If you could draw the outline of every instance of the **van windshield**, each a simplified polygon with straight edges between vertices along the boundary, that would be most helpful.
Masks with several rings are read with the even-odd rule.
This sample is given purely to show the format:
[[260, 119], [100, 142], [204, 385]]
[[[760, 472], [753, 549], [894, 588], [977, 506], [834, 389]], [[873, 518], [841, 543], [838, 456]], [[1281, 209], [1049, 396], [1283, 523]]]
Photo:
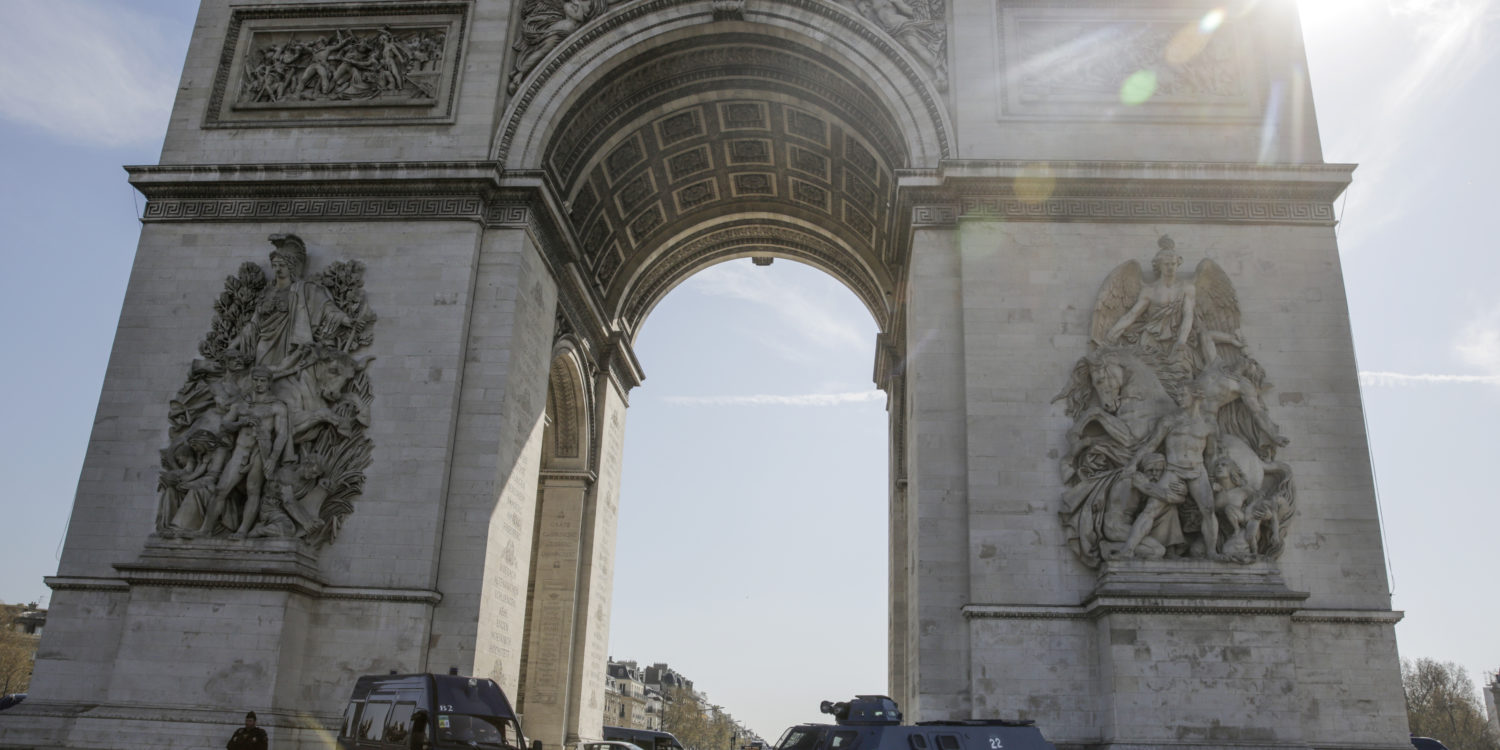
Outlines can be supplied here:
[[521, 744], [516, 724], [508, 719], [491, 716], [439, 713], [436, 718], [435, 739], [441, 744], [456, 743], [473, 747], [508, 748], [520, 748]]
[[810, 750], [818, 746], [824, 734], [824, 728], [813, 728], [793, 727], [787, 730], [777, 745], [777, 750]]
[[440, 676], [436, 680], [436, 705], [439, 713], [460, 714], [514, 718], [515, 714], [499, 686], [489, 679], [459, 678]]

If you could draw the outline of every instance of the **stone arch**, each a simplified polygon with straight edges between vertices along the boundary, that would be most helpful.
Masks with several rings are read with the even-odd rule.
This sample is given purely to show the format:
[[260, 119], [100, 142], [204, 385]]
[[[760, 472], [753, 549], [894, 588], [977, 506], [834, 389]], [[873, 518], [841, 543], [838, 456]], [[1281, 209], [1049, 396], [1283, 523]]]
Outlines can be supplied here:
[[577, 344], [571, 336], [560, 339], [555, 347], [549, 372], [541, 465], [544, 471], [588, 471], [592, 464], [591, 455], [593, 440], [592, 398], [583, 359]]
[[850, 287], [887, 331], [905, 252], [897, 189], [899, 173], [933, 165], [949, 154], [949, 128], [928, 74], [891, 40], [836, 4], [793, 0], [746, 9], [743, 20], [715, 20], [705, 6], [653, 0], [599, 18], [559, 46], [514, 97], [495, 142], [495, 154], [510, 174], [537, 176], [559, 203], [558, 217], [579, 248], [579, 270], [613, 326], [631, 339], [644, 316], [664, 293], [689, 274], [714, 262], [749, 255], [793, 258], [820, 268]]
[[823, 271], [844, 284], [867, 308], [881, 330], [888, 330], [892, 311], [889, 295], [890, 280], [858, 261], [858, 256], [834, 238], [816, 228], [780, 219], [732, 217], [725, 221], [699, 226], [682, 238], [664, 244], [663, 250], [620, 295], [612, 311], [632, 340], [655, 307], [672, 289], [700, 270], [725, 261], [747, 257], [782, 258], [798, 261]]
[[492, 156], [509, 171], [541, 168], [542, 154], [562, 112], [575, 103], [583, 91], [605, 79], [614, 79], [622, 63], [652, 56], [659, 48], [686, 39], [697, 39], [707, 47], [720, 43], [715, 38], [737, 33], [777, 40], [809, 51], [816, 50], [843, 69], [856, 75], [900, 126], [909, 167], [931, 168], [952, 155], [951, 128], [946, 107], [927, 72], [905, 50], [862, 18], [839, 5], [821, 0], [778, 0], [742, 10], [743, 20], [721, 20], [710, 6], [690, 0], [650, 0], [599, 17], [566, 40], [523, 81], [523, 87], [510, 99], [492, 144]]
[[[902, 403], [896, 371], [903, 347], [899, 289], [907, 261], [911, 222], [897, 182], [913, 170], [934, 169], [951, 154], [951, 128], [932, 77], [907, 51], [845, 7], [822, 0], [774, 0], [747, 6], [733, 19], [716, 18], [710, 4], [668, 0], [640, 0], [596, 19], [565, 40], [525, 80], [509, 104], [490, 151], [510, 189], [531, 191], [549, 229], [536, 235], [559, 258], [559, 299], [578, 328], [580, 361], [597, 363], [596, 403], [584, 408], [558, 397], [576, 367], [552, 368], [548, 402], [547, 460], [541, 466], [538, 524], [546, 524], [546, 540], [579, 540], [555, 560], [534, 556], [531, 584], [534, 593], [527, 608], [524, 702], [528, 725], [559, 741], [597, 736], [598, 715], [583, 704], [595, 679], [602, 681], [607, 629], [623, 421], [629, 389], [640, 382], [632, 344], [646, 317], [674, 286], [706, 267], [742, 256], [784, 258], [816, 267], [844, 284], [867, 307], [881, 332], [875, 365], [877, 384]], [[892, 653], [894, 686], [907, 682], [908, 616], [897, 609], [913, 592], [901, 567], [911, 530], [904, 502], [905, 407], [892, 409]], [[575, 407], [597, 418], [592, 461], [564, 469], [557, 441]], [[566, 654], [556, 667], [575, 677], [567, 691], [540, 694], [538, 653]]]

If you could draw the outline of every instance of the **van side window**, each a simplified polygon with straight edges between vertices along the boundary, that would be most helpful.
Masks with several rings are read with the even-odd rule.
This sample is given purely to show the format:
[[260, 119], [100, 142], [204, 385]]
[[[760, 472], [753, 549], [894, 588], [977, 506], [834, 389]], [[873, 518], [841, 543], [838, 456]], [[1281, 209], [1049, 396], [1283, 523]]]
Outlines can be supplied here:
[[395, 704], [385, 722], [383, 737], [384, 742], [405, 743], [409, 735], [411, 719], [411, 715], [415, 709], [415, 704], [410, 702], [403, 702]]
[[959, 736], [952, 734], [941, 734], [937, 735], [938, 750], [959, 750], [960, 746]]
[[928, 750], [928, 743], [926, 737], [920, 734], [913, 734], [909, 736], [909, 743], [912, 749], [913, 750]]
[[834, 732], [828, 746], [829, 750], [850, 750], [856, 744], [857, 736], [857, 732], [845, 730]]
[[365, 705], [359, 727], [358, 740], [379, 741], [384, 733], [385, 721], [391, 705], [388, 701], [369, 701]]
[[360, 711], [363, 705], [362, 701], [358, 702], [352, 702], [347, 705], [341, 736], [347, 738], [351, 738], [355, 736], [357, 726], [359, 721]]

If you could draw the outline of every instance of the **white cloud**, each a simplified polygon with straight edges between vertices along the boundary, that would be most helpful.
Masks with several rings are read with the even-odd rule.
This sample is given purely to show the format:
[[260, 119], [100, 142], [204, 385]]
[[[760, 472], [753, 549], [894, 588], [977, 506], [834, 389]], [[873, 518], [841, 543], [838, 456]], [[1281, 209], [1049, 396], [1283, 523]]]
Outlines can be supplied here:
[[1412, 385], [1447, 383], [1472, 383], [1492, 385], [1500, 385], [1500, 375], [1463, 375], [1441, 374], [1410, 374], [1375, 371], [1360, 371], [1359, 376], [1361, 384], [1366, 387], [1396, 387]]
[[732, 396], [670, 396], [663, 399], [667, 403], [684, 406], [794, 406], [801, 407], [814, 406], [819, 407], [885, 401], [885, 394], [877, 390], [855, 392], [778, 395], [764, 394]]
[[161, 136], [168, 120], [181, 64], [179, 43], [171, 42], [153, 20], [128, 3], [77, 0], [7, 0], [0, 4], [0, 17], [12, 31], [0, 47], [0, 117], [49, 131], [63, 138], [90, 145], [113, 146], [147, 143]]
[[778, 282], [786, 278], [767, 273], [747, 263], [722, 263], [703, 270], [687, 281], [685, 286], [704, 294], [743, 300], [764, 307], [767, 312], [790, 323], [790, 328], [808, 343], [821, 347], [837, 347], [857, 350], [869, 347], [868, 338], [856, 322], [839, 313], [834, 306], [812, 294], [807, 288]]
[[1492, 377], [1500, 377], [1500, 306], [1472, 320], [1464, 326], [1454, 344], [1455, 349], [1461, 360], [1470, 366], [1483, 371]]

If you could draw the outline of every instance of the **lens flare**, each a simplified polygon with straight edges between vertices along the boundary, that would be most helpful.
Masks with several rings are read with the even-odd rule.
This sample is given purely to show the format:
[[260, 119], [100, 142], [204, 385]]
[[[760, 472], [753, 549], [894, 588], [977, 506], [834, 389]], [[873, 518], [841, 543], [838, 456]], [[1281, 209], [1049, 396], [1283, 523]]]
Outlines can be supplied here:
[[1017, 198], [1029, 204], [1041, 204], [1051, 198], [1056, 189], [1056, 179], [1050, 167], [1046, 164], [1034, 163], [1026, 165], [1015, 179], [1013, 188]]
[[1199, 31], [1206, 35], [1211, 34], [1221, 26], [1226, 17], [1226, 11], [1222, 8], [1215, 8], [1203, 16], [1198, 25]]
[[1271, 163], [1278, 160], [1279, 142], [1279, 133], [1282, 127], [1281, 112], [1285, 91], [1284, 81], [1274, 81], [1272, 85], [1267, 99], [1265, 115], [1261, 127], [1258, 162], [1264, 164]]
[[1121, 87], [1120, 97], [1122, 102], [1129, 106], [1136, 106], [1149, 100], [1156, 90], [1157, 84], [1157, 76], [1155, 72], [1148, 70], [1140, 70], [1127, 77]]
[[1181, 65], [1186, 63], [1203, 51], [1211, 37], [1201, 32], [1197, 27], [1188, 26], [1179, 30], [1168, 44], [1164, 54], [1164, 60], [1173, 65]]

